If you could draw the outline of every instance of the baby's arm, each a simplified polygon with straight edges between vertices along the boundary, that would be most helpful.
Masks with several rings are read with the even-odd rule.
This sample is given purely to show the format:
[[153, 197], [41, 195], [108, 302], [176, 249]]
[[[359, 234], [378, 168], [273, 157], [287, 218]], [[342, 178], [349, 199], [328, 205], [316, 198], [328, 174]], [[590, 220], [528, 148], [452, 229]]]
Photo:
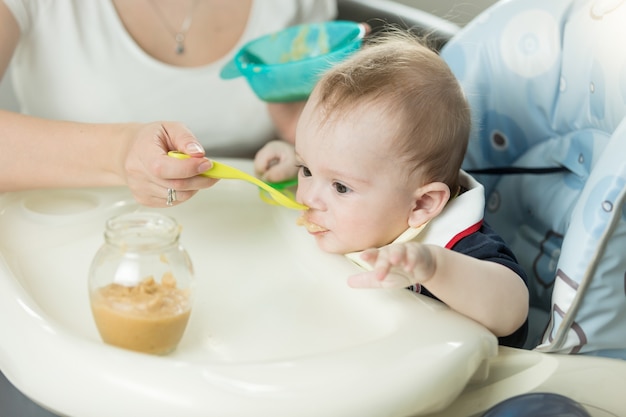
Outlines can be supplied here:
[[451, 308], [482, 324], [499, 337], [511, 334], [523, 324], [528, 314], [528, 291], [524, 282], [518, 275], [506, 266], [494, 262], [477, 259], [442, 247], [409, 242], [409, 243], [389, 245], [380, 249], [368, 249], [362, 253], [362, 258], [373, 266], [373, 270], [355, 275], [348, 279], [349, 285], [362, 288], [399, 288], [419, 283]]
[[269, 113], [272, 120], [277, 131], [279, 138], [289, 143], [294, 144], [295, 142], [295, 134], [298, 120], [307, 101], [296, 101], [298, 102], [276, 103], [267, 103]]

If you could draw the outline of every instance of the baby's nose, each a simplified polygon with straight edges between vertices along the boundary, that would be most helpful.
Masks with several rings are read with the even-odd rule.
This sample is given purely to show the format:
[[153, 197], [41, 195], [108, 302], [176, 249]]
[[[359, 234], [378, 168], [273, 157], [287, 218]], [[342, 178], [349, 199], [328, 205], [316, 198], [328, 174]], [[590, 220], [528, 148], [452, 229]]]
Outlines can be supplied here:
[[311, 209], [318, 209], [318, 210], [323, 208], [323, 201], [321, 197], [321, 193], [316, 188], [314, 185], [308, 184], [305, 185], [299, 184], [296, 195], [296, 200], [302, 204], [304, 204]]

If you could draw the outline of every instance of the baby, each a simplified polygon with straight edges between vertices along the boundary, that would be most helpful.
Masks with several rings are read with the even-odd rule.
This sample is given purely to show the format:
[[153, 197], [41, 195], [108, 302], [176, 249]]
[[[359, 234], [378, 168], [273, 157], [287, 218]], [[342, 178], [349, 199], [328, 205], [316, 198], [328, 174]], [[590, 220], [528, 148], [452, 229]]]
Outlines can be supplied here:
[[373, 39], [352, 57], [325, 73], [310, 96], [298, 123], [295, 148], [285, 142], [273, 141], [260, 150], [255, 159], [255, 167], [268, 179], [276, 181], [298, 173], [297, 200], [310, 207], [300, 220], [323, 251], [344, 254], [367, 270], [349, 278], [349, 285], [356, 287], [405, 287], [438, 299], [450, 307], [482, 324], [498, 336], [501, 344], [519, 347], [523, 345], [527, 329], [528, 297], [525, 274], [503, 241], [483, 220], [484, 188], [461, 169], [470, 131], [470, 110], [458, 82], [442, 59], [412, 35], [395, 31]]

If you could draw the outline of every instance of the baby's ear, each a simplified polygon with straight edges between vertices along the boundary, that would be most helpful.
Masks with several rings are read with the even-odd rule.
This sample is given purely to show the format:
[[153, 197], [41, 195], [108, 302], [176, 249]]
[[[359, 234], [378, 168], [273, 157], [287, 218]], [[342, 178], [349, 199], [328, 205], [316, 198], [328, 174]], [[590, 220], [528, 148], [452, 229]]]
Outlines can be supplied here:
[[414, 206], [409, 217], [408, 222], [410, 227], [418, 227], [439, 215], [446, 205], [450, 198], [450, 189], [445, 183], [439, 182], [433, 182], [425, 185], [416, 190], [414, 198]]

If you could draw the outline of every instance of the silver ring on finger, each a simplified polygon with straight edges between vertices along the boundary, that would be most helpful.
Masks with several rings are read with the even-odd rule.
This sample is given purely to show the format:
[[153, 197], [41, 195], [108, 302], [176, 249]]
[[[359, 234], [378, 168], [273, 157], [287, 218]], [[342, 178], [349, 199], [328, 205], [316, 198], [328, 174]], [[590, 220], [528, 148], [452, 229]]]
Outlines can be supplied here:
[[176, 190], [171, 188], [168, 188], [167, 191], [167, 196], [166, 205], [168, 206], [172, 206], [174, 202], [176, 202], [177, 201]]

